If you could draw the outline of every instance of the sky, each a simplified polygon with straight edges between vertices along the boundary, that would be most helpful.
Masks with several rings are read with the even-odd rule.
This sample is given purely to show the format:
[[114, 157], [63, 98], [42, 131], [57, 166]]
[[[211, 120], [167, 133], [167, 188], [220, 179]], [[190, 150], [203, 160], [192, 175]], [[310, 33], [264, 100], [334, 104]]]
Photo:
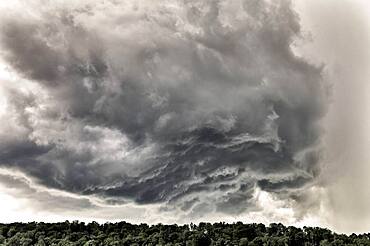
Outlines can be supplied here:
[[370, 74], [370, 5], [367, 0], [259, 1], [255, 0], [215, 1], [141, 1], [90, 0], [76, 1], [19, 0], [0, 4], [0, 222], [81, 220], [102, 222], [123, 220], [134, 223], [185, 223], [207, 221], [281, 223], [298, 226], [323, 226], [342, 233], [370, 231], [369, 156], [367, 149], [370, 142], [370, 89], [368, 85]]

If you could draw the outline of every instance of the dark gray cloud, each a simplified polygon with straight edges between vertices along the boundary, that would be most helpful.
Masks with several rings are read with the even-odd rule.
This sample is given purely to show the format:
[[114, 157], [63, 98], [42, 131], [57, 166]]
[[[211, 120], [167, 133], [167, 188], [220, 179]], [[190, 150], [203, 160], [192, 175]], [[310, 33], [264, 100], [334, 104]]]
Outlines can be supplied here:
[[296, 56], [291, 47], [294, 40], [300, 37], [299, 20], [289, 1], [192, 1], [116, 3], [108, 1], [63, 5], [48, 3], [41, 9], [24, 3], [30, 13], [9, 13], [1, 19], [1, 42], [4, 60], [33, 86], [27, 93], [18, 88], [8, 89], [8, 112], [17, 129], [1, 128], [3, 140], [0, 145], [0, 164], [16, 168], [31, 176], [44, 186], [87, 195], [94, 194], [109, 200], [117, 198], [142, 204], [158, 203], [179, 206], [184, 210], [204, 211], [208, 207], [222, 212], [235, 214], [254, 207], [253, 194], [256, 188], [276, 193], [297, 192], [314, 181], [319, 172], [321, 130], [318, 122], [326, 112], [326, 87], [321, 78], [321, 69]]

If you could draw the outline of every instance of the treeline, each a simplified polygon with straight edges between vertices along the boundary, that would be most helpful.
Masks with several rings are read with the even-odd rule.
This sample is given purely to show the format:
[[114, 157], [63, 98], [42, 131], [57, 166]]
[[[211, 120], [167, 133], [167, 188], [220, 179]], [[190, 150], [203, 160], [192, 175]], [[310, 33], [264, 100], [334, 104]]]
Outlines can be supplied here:
[[327, 229], [313, 227], [296, 228], [291, 226], [287, 227], [281, 224], [270, 224], [268, 227], [263, 224], [244, 224], [240, 222], [232, 224], [220, 223], [205, 223], [185, 225], [167, 225], [159, 224], [150, 226], [146, 224], [136, 225], [124, 222], [99, 224], [95, 222], [86, 224], [82, 222], [71, 222], [68, 221], [60, 223], [22, 223], [0, 224], [0, 245], [22, 246], [35, 245], [41, 246], [50, 245], [81, 245], [85, 246], [102, 245], [128, 245], [132, 246], [145, 245], [164, 245], [168, 246], [173, 245], [196, 246], [219, 245], [278, 246], [294, 246], [347, 245], [370, 245], [370, 233], [363, 234], [359, 235], [353, 234], [349, 236], [341, 234], [334, 233]]

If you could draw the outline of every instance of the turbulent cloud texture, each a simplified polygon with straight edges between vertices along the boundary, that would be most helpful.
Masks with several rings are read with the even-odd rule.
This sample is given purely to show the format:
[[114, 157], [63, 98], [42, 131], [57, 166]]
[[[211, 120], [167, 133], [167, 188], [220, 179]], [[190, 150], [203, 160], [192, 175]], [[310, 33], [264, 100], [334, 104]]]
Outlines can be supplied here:
[[79, 194], [97, 196], [111, 203], [163, 204], [166, 210], [174, 206], [184, 211], [199, 213], [214, 211], [230, 214], [236, 214], [255, 208], [255, 190], [260, 189], [285, 198], [300, 201], [319, 173], [320, 145], [321, 130], [319, 121], [325, 113], [327, 100], [326, 87], [321, 78], [321, 69], [296, 56], [292, 48], [295, 40], [301, 38], [299, 20], [289, 1], [213, 1], [173, 1], [166, 1], [56, 1], [30, 1], [17, 10], [6, 13], [1, 18], [0, 42], [3, 60], [23, 79], [17, 85], [4, 81], [2, 86], [7, 99], [7, 108], [1, 119], [4, 123], [0, 128], [0, 162], [3, 167], [20, 170], [43, 186]]

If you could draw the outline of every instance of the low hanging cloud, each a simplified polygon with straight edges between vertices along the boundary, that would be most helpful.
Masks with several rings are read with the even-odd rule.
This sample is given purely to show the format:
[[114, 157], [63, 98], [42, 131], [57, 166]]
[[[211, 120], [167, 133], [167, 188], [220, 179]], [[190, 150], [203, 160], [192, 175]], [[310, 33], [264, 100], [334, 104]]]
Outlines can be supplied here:
[[39, 1], [19, 2], [22, 7], [2, 13], [0, 35], [1, 57], [22, 80], [15, 85], [3, 80], [1, 86], [6, 95], [7, 108], [1, 119], [0, 134], [0, 163], [3, 167], [20, 170], [43, 186], [83, 195], [95, 195], [111, 203], [163, 204], [166, 210], [174, 206], [184, 211], [236, 214], [256, 208], [254, 192], [258, 189], [278, 195], [284, 199], [303, 200], [306, 188], [313, 184], [320, 171], [320, 119], [324, 116], [327, 106], [327, 88], [321, 77], [321, 68], [307, 62], [293, 52], [294, 41], [302, 37], [298, 18], [289, 1], [178, 1], [79, 1], [51, 2]]

